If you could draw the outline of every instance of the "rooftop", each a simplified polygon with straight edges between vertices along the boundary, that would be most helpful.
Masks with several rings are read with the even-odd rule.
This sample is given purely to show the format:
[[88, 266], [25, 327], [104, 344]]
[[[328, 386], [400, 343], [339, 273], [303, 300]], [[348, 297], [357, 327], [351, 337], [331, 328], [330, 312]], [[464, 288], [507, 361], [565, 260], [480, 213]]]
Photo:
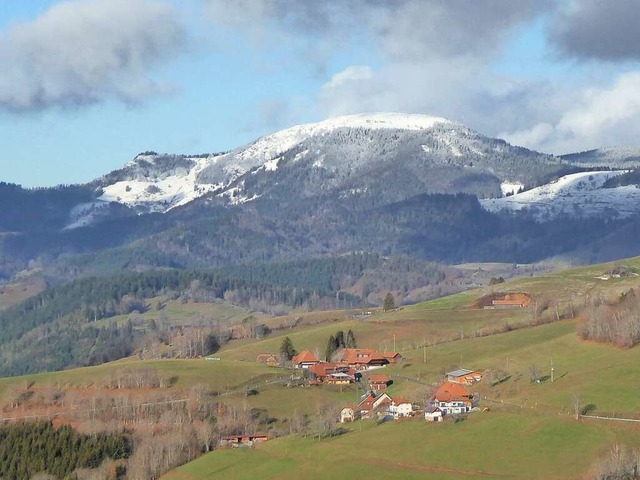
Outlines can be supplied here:
[[456, 377], [460, 377], [472, 373], [476, 373], [472, 370], [464, 369], [459, 369], [454, 371], [446, 373], [446, 376]]

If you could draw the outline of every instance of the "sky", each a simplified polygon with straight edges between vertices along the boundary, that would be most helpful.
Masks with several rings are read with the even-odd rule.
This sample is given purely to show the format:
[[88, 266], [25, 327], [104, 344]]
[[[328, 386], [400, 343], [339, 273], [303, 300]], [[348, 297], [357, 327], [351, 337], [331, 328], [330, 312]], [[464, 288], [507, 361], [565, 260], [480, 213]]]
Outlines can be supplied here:
[[26, 0], [0, 3], [0, 180], [32, 187], [87, 182], [116, 169], [143, 151], [193, 154], [226, 151], [283, 128], [346, 114], [370, 112], [407, 112], [441, 116], [463, 123], [485, 135], [501, 137], [512, 143], [548, 153], [562, 154], [606, 146], [640, 146], [640, 9], [635, 0], [65, 0]]

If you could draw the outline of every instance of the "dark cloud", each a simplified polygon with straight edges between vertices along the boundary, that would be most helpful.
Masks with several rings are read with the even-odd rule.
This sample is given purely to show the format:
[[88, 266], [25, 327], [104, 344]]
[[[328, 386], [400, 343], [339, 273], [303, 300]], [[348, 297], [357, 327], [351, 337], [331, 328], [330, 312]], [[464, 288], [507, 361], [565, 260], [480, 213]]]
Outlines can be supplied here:
[[490, 2], [484, 2], [461, 0], [406, 0], [395, 2], [372, 2], [379, 4], [376, 8], [369, 10], [370, 23], [381, 46], [390, 58], [416, 61], [424, 58], [469, 55], [484, 57], [494, 55], [501, 43], [514, 27], [520, 23], [528, 20], [547, 7], [548, 1], [523, 0], [515, 2], [511, 0], [494, 0]]
[[181, 52], [185, 45], [185, 29], [182, 21], [168, 4], [162, 1], [140, 0], [72, 0], [57, 4], [32, 21], [15, 25], [0, 35], [0, 63], [3, 67], [0, 73], [0, 108], [13, 111], [36, 111], [58, 106], [73, 107], [115, 99], [125, 102], [137, 102], [150, 95], [166, 92], [170, 87], [155, 82], [149, 74], [149, 70]]
[[569, 8], [559, 13], [552, 26], [550, 33], [550, 39], [562, 54], [581, 59], [593, 59], [610, 61], [631, 60], [640, 60], [640, 3], [636, 0], [581, 0], [572, 2]]
[[463, 0], [383, 0], [330, 0], [316, 1], [282, 0], [208, 0], [209, 11], [214, 20], [236, 26], [244, 26], [259, 32], [261, 40], [269, 36], [264, 32], [271, 26], [279, 26], [292, 35], [304, 33], [333, 42], [338, 47], [342, 39], [362, 35], [374, 42], [373, 46], [392, 59], [418, 59], [438, 56], [457, 55], [483, 55], [496, 49], [512, 27], [531, 18], [548, 7], [552, 0], [494, 0], [490, 2], [482, 2]]

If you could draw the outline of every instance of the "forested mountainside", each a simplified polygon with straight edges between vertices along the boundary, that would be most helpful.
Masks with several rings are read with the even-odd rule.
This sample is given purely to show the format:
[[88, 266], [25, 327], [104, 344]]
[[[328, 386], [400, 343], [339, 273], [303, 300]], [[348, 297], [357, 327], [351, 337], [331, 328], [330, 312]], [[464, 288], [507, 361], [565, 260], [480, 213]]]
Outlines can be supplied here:
[[[438, 296], [438, 289], [460, 290], [447, 286], [440, 286], [448, 271], [447, 267], [403, 257], [386, 258], [376, 254], [361, 253], [331, 258], [224, 268], [209, 271], [167, 269], [79, 279], [69, 283], [47, 289], [39, 294], [0, 312], [0, 375], [15, 375], [47, 370], [57, 370], [73, 366], [97, 364], [127, 356], [161, 337], [167, 339], [174, 335], [175, 321], [168, 316], [162, 325], [135, 320], [137, 316], [151, 309], [163, 309], [163, 300], [211, 304], [225, 299], [251, 310], [271, 310], [284, 313], [292, 308], [313, 309], [367, 307], [370, 293], [393, 290], [402, 294], [417, 288], [434, 287], [432, 296]], [[213, 315], [204, 315], [187, 327], [203, 327], [216, 338], [209, 338], [206, 348], [211, 351], [230, 337], [229, 325], [222, 325]], [[119, 316], [120, 322], [101, 321]], [[150, 299], [161, 297], [152, 304]]]

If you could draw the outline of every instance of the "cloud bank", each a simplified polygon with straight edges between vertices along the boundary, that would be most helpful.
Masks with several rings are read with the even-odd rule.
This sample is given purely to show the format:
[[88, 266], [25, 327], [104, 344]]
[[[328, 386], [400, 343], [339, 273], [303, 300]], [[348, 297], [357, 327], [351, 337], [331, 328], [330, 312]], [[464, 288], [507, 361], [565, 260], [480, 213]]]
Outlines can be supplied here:
[[640, 6], [636, 0], [617, 0], [613, 1], [593, 0], [572, 1], [567, 8], [561, 10], [553, 22], [549, 37], [558, 50], [560, 54], [584, 60], [592, 59], [610, 61], [633, 60], [640, 60], [640, 30], [638, 26], [640, 22]]
[[170, 5], [161, 1], [133, 0], [70, 0], [55, 5], [32, 21], [15, 25], [0, 35], [0, 64], [4, 65], [0, 73], [0, 108], [12, 111], [38, 111], [56, 107], [76, 107], [115, 99], [127, 103], [136, 103], [149, 96], [165, 92], [170, 88], [155, 81], [149, 71], [181, 53], [185, 46], [185, 28], [179, 17]]

